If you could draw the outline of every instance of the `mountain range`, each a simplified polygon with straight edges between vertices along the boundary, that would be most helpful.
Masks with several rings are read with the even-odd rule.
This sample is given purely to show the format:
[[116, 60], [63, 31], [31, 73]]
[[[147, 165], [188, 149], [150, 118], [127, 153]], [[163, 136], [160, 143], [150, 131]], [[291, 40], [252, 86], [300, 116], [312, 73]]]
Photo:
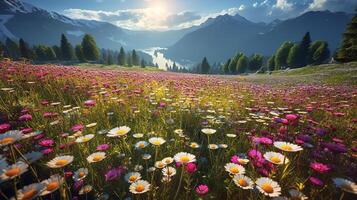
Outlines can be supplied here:
[[205, 56], [211, 61], [223, 61], [240, 51], [249, 55], [253, 53], [260, 53], [267, 56], [272, 54], [284, 41], [299, 41], [305, 32], [310, 31], [313, 40], [326, 40], [329, 44], [331, 50], [337, 49], [343, 32], [352, 15], [341, 12], [319, 11], [313, 11], [305, 13], [298, 17], [286, 20], [276, 20], [268, 24], [252, 22], [239, 15], [223, 15], [209, 19], [201, 25], [179, 30], [159, 31], [137, 31], [121, 28], [110, 23], [91, 20], [84, 20], [72, 19], [58, 13], [45, 10], [19, 0], [0, 0], [0, 41], [9, 38], [17, 39], [22, 38], [30, 44], [43, 44], [52, 45], [59, 44], [60, 36], [63, 32], [73, 45], [80, 43], [84, 34], [88, 33], [94, 36], [99, 47], [117, 50], [122, 46], [127, 49], [143, 49], [153, 47], [166, 47], [165, 56], [180, 63], [197, 62]]

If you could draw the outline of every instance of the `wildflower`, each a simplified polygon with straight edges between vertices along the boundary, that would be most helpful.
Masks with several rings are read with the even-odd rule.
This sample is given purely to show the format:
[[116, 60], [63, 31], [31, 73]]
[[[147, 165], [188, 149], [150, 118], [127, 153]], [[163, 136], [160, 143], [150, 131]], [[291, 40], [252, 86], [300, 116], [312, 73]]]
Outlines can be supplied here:
[[81, 124], [77, 124], [71, 127], [71, 131], [74, 132], [82, 131], [84, 128], [85, 127]]
[[79, 190], [78, 194], [81, 195], [86, 194], [92, 191], [93, 187], [90, 185], [86, 185], [84, 186]]
[[220, 147], [216, 144], [209, 144], [208, 147], [209, 149], [214, 150], [218, 149]]
[[3, 169], [1, 169], [0, 179], [0, 183], [5, 181], [10, 180], [19, 176], [24, 173], [28, 170], [28, 165], [25, 163], [21, 161], [19, 161], [9, 166], [7, 166]]
[[53, 192], [59, 189], [63, 182], [63, 178], [60, 175], [56, 174], [54, 175], [53, 175], [48, 179], [45, 180], [41, 182], [44, 186], [44, 190], [41, 192], [40, 196], [44, 196]]
[[71, 163], [72, 162], [74, 157], [72, 156], [60, 156], [58, 157], [57, 157], [48, 162], [47, 161], [47, 166], [51, 168], [61, 168]]
[[151, 156], [150, 154], [143, 154], [142, 157], [142, 159], [147, 160], [148, 160], [152, 157]]
[[203, 131], [201, 132], [207, 135], [211, 135], [217, 132], [215, 131], [217, 130], [213, 129], [206, 128], [201, 130], [201, 131]]
[[86, 100], [84, 103], [84, 105], [88, 107], [92, 107], [96, 105], [96, 101], [94, 100]]
[[149, 144], [145, 141], [140, 141], [136, 143], [135, 146], [136, 149], [143, 149], [144, 148]]
[[271, 139], [266, 137], [253, 137], [253, 142], [258, 143], [269, 145], [273, 143]]
[[125, 180], [129, 183], [133, 183], [141, 179], [141, 174], [137, 172], [130, 172], [126, 174], [124, 178], [125, 178]]
[[41, 192], [44, 188], [45, 186], [43, 184], [39, 183], [34, 183], [29, 185], [28, 185], [17, 191], [16, 192], [16, 198], [14, 199], [25, 200], [30, 200], [34, 199], [39, 196]]
[[157, 146], [159, 146], [165, 143], [166, 142], [163, 138], [159, 137], [153, 137], [149, 139], [149, 141], [152, 145]]
[[0, 124], [0, 134], [4, 133], [9, 130], [10, 130], [11, 126], [10, 124], [6, 123], [2, 124]]
[[281, 164], [285, 164], [289, 162], [289, 159], [285, 156], [279, 153], [275, 152], [267, 152], [264, 154], [264, 158], [270, 162], [274, 164], [281, 165]]
[[333, 181], [335, 185], [344, 191], [347, 192], [355, 194], [357, 194], [357, 184], [349, 180], [341, 178], [334, 178]]
[[313, 185], [322, 186], [324, 185], [323, 181], [315, 177], [310, 177], [309, 180]]
[[173, 176], [176, 174], [176, 169], [172, 167], [166, 167], [162, 169], [162, 172], [164, 176], [172, 177]]
[[76, 182], [77, 181], [84, 179], [88, 174], [88, 169], [86, 168], [81, 168], [79, 169], [74, 173], [73, 178]]
[[160, 161], [156, 161], [154, 165], [155, 165], [156, 168], [160, 169], [165, 167], [166, 165], [164, 162]]
[[233, 163], [227, 163], [225, 166], [225, 170], [231, 174], [244, 174], [245, 172], [245, 168], [243, 166]]
[[23, 135], [21, 132], [17, 131], [9, 131], [3, 134], [0, 134], [0, 147], [6, 146], [14, 143], [22, 139]]
[[235, 134], [226, 134], [226, 136], [230, 138], [234, 138], [238, 136]]
[[113, 129], [110, 130], [107, 135], [109, 137], [119, 137], [126, 136], [127, 134], [131, 129], [129, 127], [125, 126], [120, 126], [122, 127], [117, 127]]
[[163, 159], [162, 158], [162, 162], [166, 164], [167, 165], [171, 164], [174, 160], [172, 157], [167, 157]]
[[325, 173], [329, 172], [331, 168], [329, 166], [322, 163], [317, 162], [314, 162], [310, 163], [310, 168], [311, 168], [316, 171], [320, 173]]
[[103, 160], [106, 156], [105, 152], [97, 152], [93, 153], [87, 157], [87, 161], [90, 163], [93, 163], [98, 162]]
[[198, 186], [197, 186], [195, 190], [198, 195], [203, 196], [209, 192], [209, 187], [207, 185], [203, 184], [202, 184]]
[[105, 180], [107, 181], [111, 181], [115, 180], [120, 177], [125, 170], [125, 168], [121, 166], [115, 168], [113, 168], [107, 171], [105, 175]]
[[83, 136], [79, 137], [74, 141], [77, 143], [84, 143], [90, 141], [93, 137], [94, 139], [94, 134], [90, 134]]
[[278, 183], [269, 178], [263, 177], [256, 179], [256, 184], [259, 191], [265, 195], [271, 197], [276, 197], [280, 196], [281, 192], [281, 188]]
[[190, 163], [192, 162], [196, 162], [196, 158], [195, 155], [188, 153], [184, 152], [180, 152], [180, 153], [175, 154], [174, 159], [177, 163], [184, 164]]
[[43, 139], [45, 140], [41, 140], [39, 143], [40, 146], [47, 147], [52, 147], [54, 145], [55, 141], [51, 139]]
[[134, 136], [132, 137], [137, 138], [142, 138], [144, 135], [141, 133], [137, 133], [132, 135]]
[[151, 186], [148, 181], [143, 180], [139, 180], [135, 182], [130, 185], [129, 190], [131, 193], [136, 194], [141, 194], [146, 192], [150, 190], [150, 186]]
[[274, 146], [279, 149], [284, 151], [291, 152], [295, 152], [303, 150], [299, 145], [292, 144], [292, 143], [277, 141], [278, 142], [274, 142]]
[[189, 145], [191, 148], [196, 149], [200, 147], [200, 145], [195, 142], [191, 142]]
[[185, 166], [185, 171], [191, 174], [197, 171], [197, 165], [193, 162], [189, 163]]
[[239, 187], [243, 189], [253, 189], [254, 183], [250, 178], [241, 174], [236, 174], [235, 176], [234, 174], [233, 180], [235, 184]]
[[33, 119], [32, 115], [28, 114], [25, 114], [19, 117], [19, 121], [25, 121], [23, 122], [31, 121]]

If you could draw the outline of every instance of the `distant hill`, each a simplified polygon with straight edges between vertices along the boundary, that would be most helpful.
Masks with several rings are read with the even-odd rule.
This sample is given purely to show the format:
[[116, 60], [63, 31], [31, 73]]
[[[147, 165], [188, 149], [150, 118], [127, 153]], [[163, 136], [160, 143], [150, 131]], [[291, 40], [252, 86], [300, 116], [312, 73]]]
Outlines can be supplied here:
[[238, 15], [234, 16], [227, 15], [221, 16], [211, 20], [207, 26], [198, 29], [186, 35], [166, 51], [165, 55], [170, 58], [179, 61], [199, 61], [205, 56], [211, 61], [224, 61], [230, 57], [238, 51], [243, 52], [248, 55], [255, 53], [260, 53], [267, 56], [273, 54], [276, 49], [285, 41], [299, 41], [306, 31], [310, 31], [313, 40], [326, 40], [329, 44], [331, 50], [334, 51], [338, 46], [340, 42], [342, 33], [345, 29], [346, 25], [352, 17], [352, 15], [341, 12], [334, 13], [329, 11], [311, 11], [294, 18], [282, 21], [276, 20], [269, 24], [259, 23], [254, 23]]

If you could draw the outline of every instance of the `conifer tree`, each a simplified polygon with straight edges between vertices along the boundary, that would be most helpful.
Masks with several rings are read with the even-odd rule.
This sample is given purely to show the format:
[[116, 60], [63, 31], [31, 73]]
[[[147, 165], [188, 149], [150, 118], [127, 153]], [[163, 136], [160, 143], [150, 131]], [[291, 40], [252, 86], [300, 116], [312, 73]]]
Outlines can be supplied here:
[[335, 59], [340, 62], [346, 62], [357, 61], [357, 7], [355, 11], [356, 12], [350, 23], [347, 26], [346, 30], [343, 35], [343, 38], [342, 43], [336, 54]]
[[283, 68], [283, 67], [287, 67], [287, 59], [289, 54], [290, 48], [294, 45], [290, 42], [284, 42], [281, 46], [277, 51], [275, 55], [275, 70], [279, 70]]
[[77, 59], [81, 62], [85, 62], [85, 59], [83, 53], [82, 47], [79, 43], [78, 46], [77, 44], [75, 48], [75, 52]]
[[132, 51], [132, 64], [135, 66], [139, 66], [140, 62], [140, 59], [135, 50], [134, 48]]
[[61, 57], [62, 59], [67, 61], [68, 60], [72, 60], [74, 57], [74, 51], [72, 46], [68, 41], [65, 35], [63, 33], [61, 36], [61, 46], [60, 44], [61, 52]]
[[210, 66], [208, 62], [206, 57], [204, 57], [201, 64], [201, 73], [204, 74], [208, 74], [210, 70]]
[[28, 59], [30, 59], [31, 55], [31, 54], [28, 44], [21, 38], [19, 41], [19, 45], [20, 53], [21, 57]]
[[123, 47], [121, 47], [118, 55], [118, 64], [122, 66], [125, 66], [126, 64], [126, 57], [125, 52]]
[[87, 34], [85, 34], [84, 38], [83, 36], [82, 44], [81, 42], [83, 54], [85, 59], [91, 61], [96, 61], [98, 60], [100, 55], [99, 50], [97, 47], [96, 43], [94, 39], [91, 35]]
[[268, 60], [267, 67], [268, 65], [268, 70], [270, 71], [274, 71], [275, 67], [275, 55], [272, 55]]
[[248, 57], [247, 57], [244, 55], [242, 55], [239, 59], [237, 63], [236, 69], [237, 67], [237, 73], [245, 73], [248, 67], [249, 63]]

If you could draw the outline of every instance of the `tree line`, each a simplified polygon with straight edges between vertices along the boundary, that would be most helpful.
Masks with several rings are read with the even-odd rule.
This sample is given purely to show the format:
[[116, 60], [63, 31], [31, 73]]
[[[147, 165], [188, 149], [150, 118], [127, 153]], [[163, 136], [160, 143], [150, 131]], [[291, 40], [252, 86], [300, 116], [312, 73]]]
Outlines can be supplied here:
[[99, 63], [108, 65], [117, 64], [128, 67], [137, 66], [145, 67], [148, 66], [154, 66], [154, 63], [148, 63], [143, 59], [141, 59], [135, 49], [129, 52], [125, 52], [124, 48], [120, 47], [120, 52], [108, 49], [99, 49], [95, 41], [94, 37], [89, 34], [85, 34], [81, 43], [73, 47], [64, 34], [61, 34], [60, 45], [47, 46], [43, 44], [31, 46], [21, 38], [18, 43], [8, 37], [3, 44], [0, 40], [0, 58], [7, 57], [16, 60], [22, 58], [30, 60], [46, 62], [51, 61], [67, 61], [90, 62]]

